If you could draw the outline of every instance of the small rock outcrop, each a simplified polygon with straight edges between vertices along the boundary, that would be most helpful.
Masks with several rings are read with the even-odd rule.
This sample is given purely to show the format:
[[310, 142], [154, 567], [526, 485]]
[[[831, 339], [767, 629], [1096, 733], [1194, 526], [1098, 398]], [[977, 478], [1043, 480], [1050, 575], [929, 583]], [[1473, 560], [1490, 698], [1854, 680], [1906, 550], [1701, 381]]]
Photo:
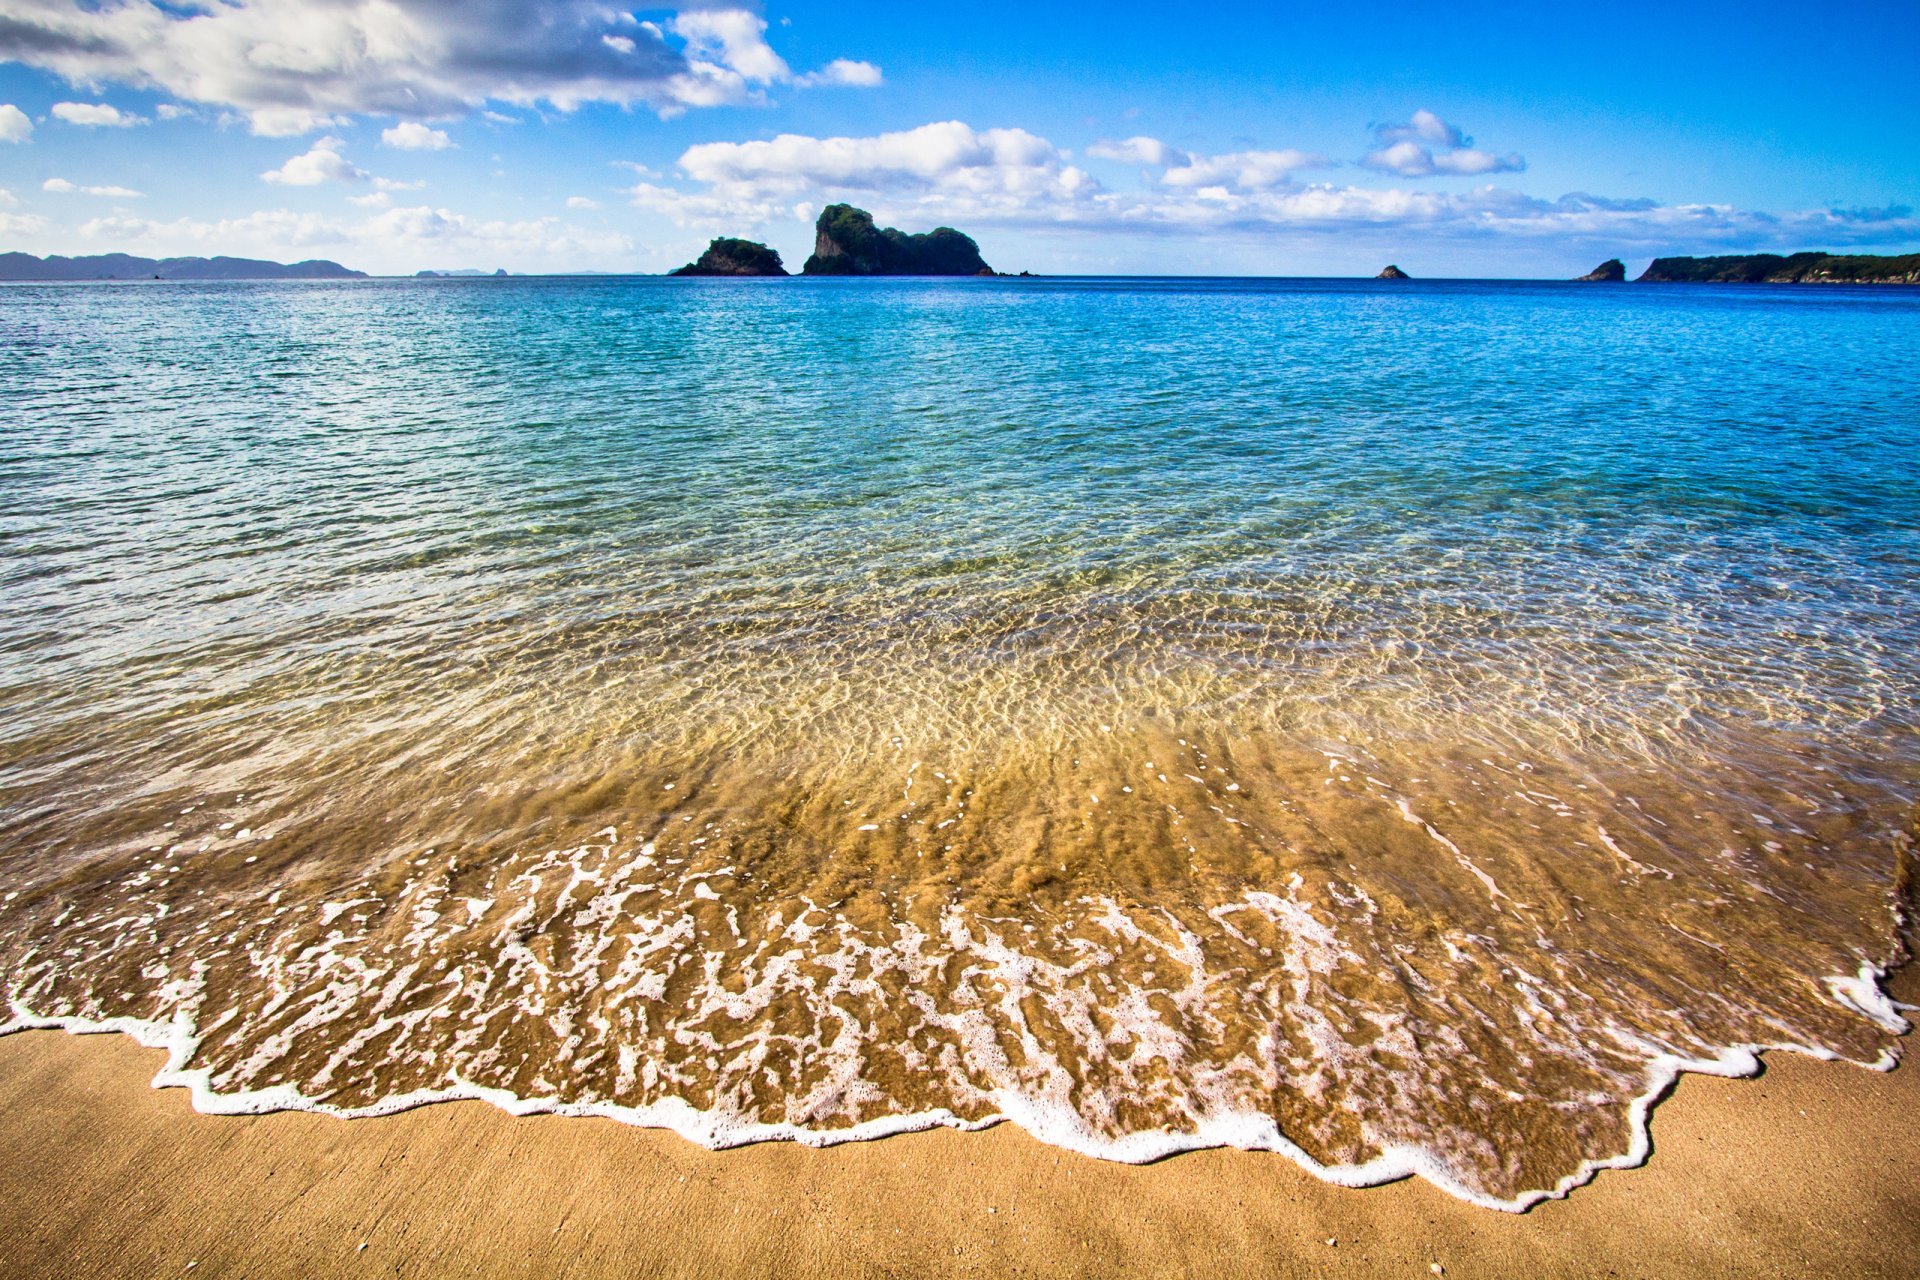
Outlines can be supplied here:
[[972, 238], [950, 227], [939, 227], [930, 232], [910, 235], [893, 228], [877, 228], [870, 213], [844, 203], [826, 207], [817, 221], [815, 250], [803, 266], [802, 275], [898, 276], [903, 275], [955, 276], [994, 275]]
[[783, 277], [790, 274], [785, 268], [778, 252], [763, 244], [742, 239], [722, 237], [713, 239], [698, 260], [669, 273], [674, 276], [734, 276]]
[[1573, 278], [1575, 282], [1623, 282], [1626, 278], [1625, 266], [1621, 260], [1616, 258], [1607, 260], [1585, 275]]
[[1380, 280], [1403, 281], [1411, 278], [1396, 265], [1388, 264], [1375, 278]]

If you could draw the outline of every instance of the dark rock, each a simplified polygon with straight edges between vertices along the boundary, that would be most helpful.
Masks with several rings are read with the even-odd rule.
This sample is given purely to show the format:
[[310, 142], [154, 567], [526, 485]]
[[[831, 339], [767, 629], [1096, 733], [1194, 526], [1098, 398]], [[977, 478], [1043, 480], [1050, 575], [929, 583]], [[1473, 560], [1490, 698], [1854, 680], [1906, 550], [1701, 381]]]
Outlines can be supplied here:
[[1625, 280], [1625, 268], [1622, 261], [1616, 258], [1607, 260], [1585, 275], [1574, 278], [1575, 282], [1621, 282]]
[[824, 209], [817, 222], [815, 250], [803, 266], [803, 275], [909, 275], [966, 276], [995, 274], [982, 258], [975, 240], [954, 229], [942, 226], [930, 232], [910, 235], [893, 228], [877, 229], [869, 212], [837, 203]]
[[1374, 278], [1382, 280], [1402, 281], [1411, 279], [1408, 275], [1395, 265], [1389, 264]]
[[745, 276], [764, 277], [789, 275], [778, 252], [763, 244], [742, 239], [721, 237], [713, 239], [699, 259], [670, 273], [675, 276]]

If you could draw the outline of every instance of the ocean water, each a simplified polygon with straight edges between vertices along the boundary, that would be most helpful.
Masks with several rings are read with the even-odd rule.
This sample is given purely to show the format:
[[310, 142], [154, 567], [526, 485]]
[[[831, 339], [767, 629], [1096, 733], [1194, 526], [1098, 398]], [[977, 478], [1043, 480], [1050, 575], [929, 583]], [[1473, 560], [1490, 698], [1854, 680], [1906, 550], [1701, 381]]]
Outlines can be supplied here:
[[1890, 1066], [1904, 1021], [1877, 981], [1900, 958], [1920, 772], [1920, 292], [1884, 289], [1178, 280], [718, 281], [592, 279], [11, 287], [0, 290], [0, 977], [11, 1023], [127, 1030], [174, 1051], [160, 1082], [190, 1085], [203, 1109], [378, 1112], [454, 1095], [666, 1126], [713, 1146], [780, 1137], [820, 1143], [1011, 1119], [1049, 1143], [1129, 1161], [1212, 1144], [1272, 1149], [1345, 1183], [1420, 1173], [1461, 1196], [1513, 1208], [1645, 1155], [1647, 1107], [1680, 1068], [1739, 1072], [1766, 1046]]

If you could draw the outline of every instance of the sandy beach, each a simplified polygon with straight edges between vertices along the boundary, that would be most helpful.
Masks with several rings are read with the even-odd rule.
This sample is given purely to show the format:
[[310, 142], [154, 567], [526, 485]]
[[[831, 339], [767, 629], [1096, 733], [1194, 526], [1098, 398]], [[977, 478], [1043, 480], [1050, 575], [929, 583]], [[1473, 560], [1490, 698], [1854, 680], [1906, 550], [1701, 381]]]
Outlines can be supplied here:
[[[782, 1143], [710, 1153], [673, 1135], [594, 1120], [513, 1117], [480, 1103], [460, 1103], [356, 1122], [292, 1113], [243, 1118], [196, 1115], [185, 1092], [147, 1087], [163, 1056], [122, 1037], [33, 1032], [0, 1038], [0, 1268], [10, 1275], [392, 1276], [1107, 1275], [1433, 1275], [1624, 1276], [1909, 1275], [1920, 1237], [1920, 1072], [1909, 1066], [1884, 1074], [1777, 1053], [1754, 1081], [1688, 1076], [1655, 1114], [1653, 1161], [1639, 1170], [1606, 1173], [1570, 1197], [1517, 1216], [1475, 1208], [1415, 1180], [1359, 1191], [1321, 1185], [1278, 1156], [1211, 1150], [1140, 1168], [1091, 1160], [1045, 1147], [1008, 1125], [980, 1134], [937, 1132], [814, 1151]], [[1911, 969], [1894, 986], [1908, 1002], [1918, 994]]]

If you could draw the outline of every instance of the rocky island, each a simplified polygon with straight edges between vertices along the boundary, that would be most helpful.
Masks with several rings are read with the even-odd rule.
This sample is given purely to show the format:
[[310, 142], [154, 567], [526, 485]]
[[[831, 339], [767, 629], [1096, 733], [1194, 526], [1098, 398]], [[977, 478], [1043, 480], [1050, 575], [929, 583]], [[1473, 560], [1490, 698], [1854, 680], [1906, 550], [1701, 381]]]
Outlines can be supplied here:
[[1675, 283], [1825, 283], [1852, 284], [1920, 284], [1920, 253], [1899, 256], [1839, 255], [1813, 251], [1785, 255], [1766, 254], [1656, 258], [1636, 282]]
[[1626, 278], [1624, 263], [1620, 259], [1614, 258], [1602, 263], [1587, 274], [1573, 278], [1574, 282], [1624, 282]]
[[1412, 279], [1396, 265], [1388, 264], [1375, 278], [1380, 280], [1399, 281]]
[[911, 276], [957, 276], [994, 275], [972, 238], [950, 227], [938, 227], [928, 233], [910, 234], [891, 228], [877, 228], [870, 213], [843, 203], [826, 206], [816, 224], [815, 250], [803, 266], [802, 275]]
[[762, 243], [731, 237], [720, 237], [712, 240], [701, 256], [694, 262], [672, 271], [669, 275], [685, 277], [784, 277], [789, 275], [778, 252]]
[[233, 257], [179, 257], [158, 260], [118, 253], [75, 257], [53, 255], [43, 258], [20, 252], [0, 253], [0, 281], [163, 280], [180, 281], [195, 280], [363, 279], [367, 274], [328, 260], [308, 260], [290, 264]]

